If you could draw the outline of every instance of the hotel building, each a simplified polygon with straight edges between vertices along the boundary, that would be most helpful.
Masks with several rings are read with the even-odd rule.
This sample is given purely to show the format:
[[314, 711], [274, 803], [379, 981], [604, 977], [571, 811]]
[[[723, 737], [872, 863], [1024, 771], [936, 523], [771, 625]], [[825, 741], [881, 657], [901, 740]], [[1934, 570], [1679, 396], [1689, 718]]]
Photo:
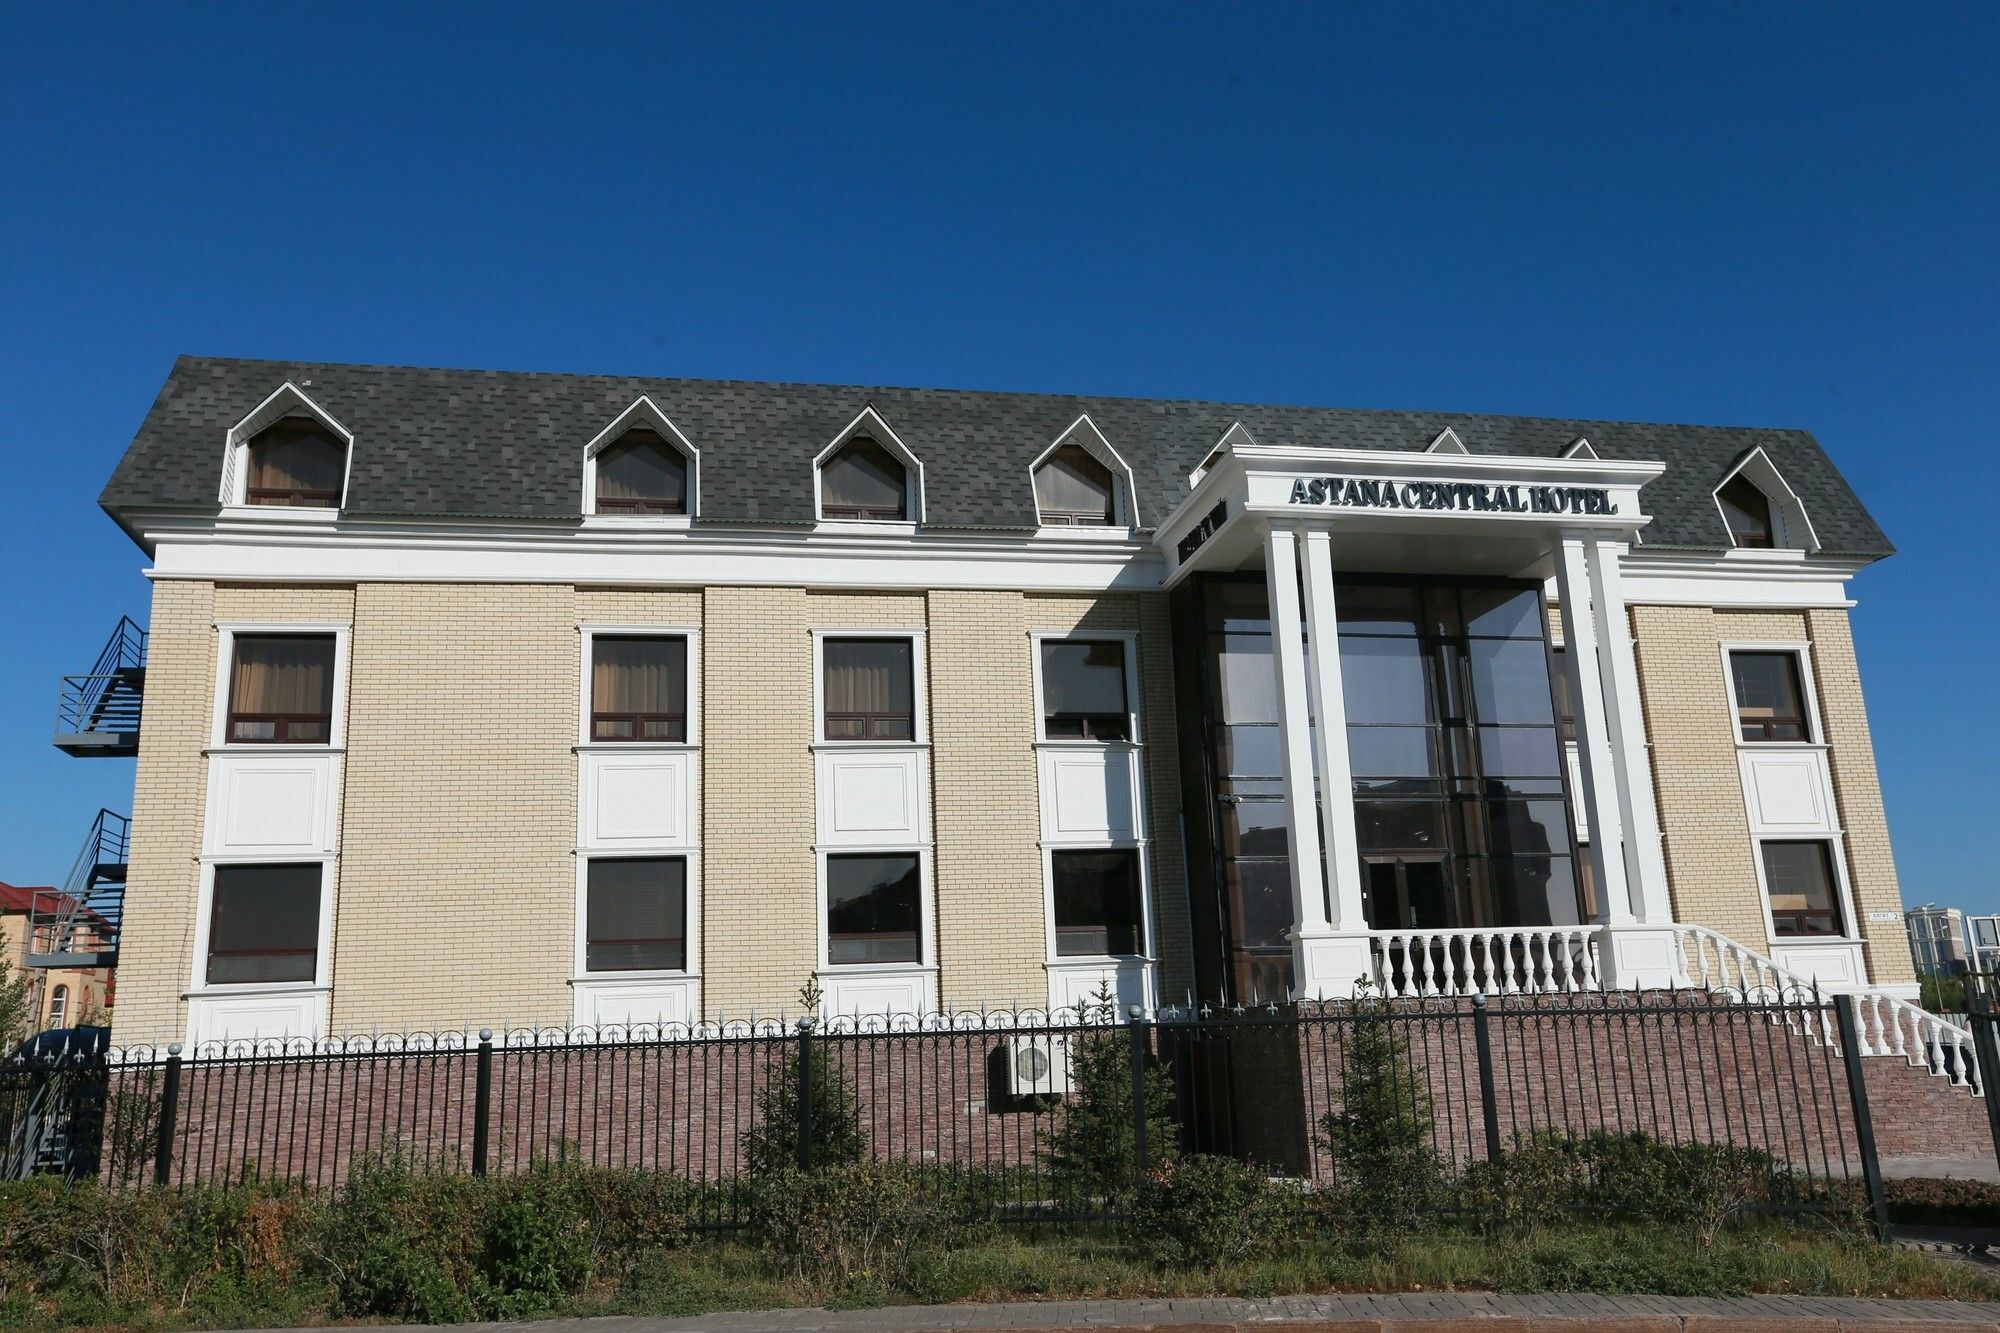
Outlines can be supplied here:
[[67, 686], [59, 744], [76, 754], [137, 754], [136, 788], [115, 941], [120, 1044], [413, 1029], [716, 1022], [778, 1013], [811, 978], [836, 1014], [1073, 1006], [1103, 984], [1141, 1007], [1350, 995], [1360, 980], [1394, 995], [1801, 982], [1914, 996], [1913, 974], [1850, 630], [1850, 578], [1892, 547], [1818, 444], [1806, 432], [1042, 395], [187, 359], [178, 360], [101, 499], [150, 562], [152, 615]]

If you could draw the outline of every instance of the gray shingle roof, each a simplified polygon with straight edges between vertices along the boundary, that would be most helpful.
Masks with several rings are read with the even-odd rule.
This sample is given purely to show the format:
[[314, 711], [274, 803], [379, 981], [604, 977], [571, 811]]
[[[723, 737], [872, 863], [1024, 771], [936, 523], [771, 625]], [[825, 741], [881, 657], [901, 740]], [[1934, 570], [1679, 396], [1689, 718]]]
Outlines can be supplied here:
[[574, 521], [578, 515], [583, 447], [642, 393], [650, 396], [700, 451], [703, 523], [806, 524], [814, 520], [810, 460], [866, 406], [872, 405], [925, 464], [926, 522], [932, 528], [1025, 530], [1037, 523], [1028, 464], [1084, 412], [1133, 468], [1140, 520], [1150, 528], [1186, 495], [1186, 477], [1236, 420], [1264, 444], [1418, 451], [1451, 426], [1472, 453], [1554, 457], [1583, 435], [1605, 460], [1661, 460], [1668, 471], [1644, 490], [1648, 548], [1724, 549], [1730, 544], [1710, 493], [1743, 454], [1761, 444], [1807, 507], [1826, 554], [1873, 558], [1891, 553], [1890, 543], [1813, 437], [1803, 431], [969, 391], [458, 370], [181, 357], [100, 499], [121, 522], [134, 509], [215, 510], [225, 432], [289, 379], [356, 435], [346, 513], [382, 517], [457, 516]]

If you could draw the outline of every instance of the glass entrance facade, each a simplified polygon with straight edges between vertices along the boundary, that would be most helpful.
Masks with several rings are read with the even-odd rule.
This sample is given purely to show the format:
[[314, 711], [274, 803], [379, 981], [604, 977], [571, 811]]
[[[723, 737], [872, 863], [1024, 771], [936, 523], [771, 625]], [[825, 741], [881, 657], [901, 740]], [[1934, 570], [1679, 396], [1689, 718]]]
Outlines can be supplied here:
[[[1375, 929], [1440, 929], [1573, 924], [1584, 918], [1540, 585], [1521, 582], [1351, 578], [1336, 586], [1342, 679], [1367, 917]], [[1198, 636], [1199, 652], [1179, 655], [1184, 668], [1199, 665], [1198, 682], [1183, 686], [1183, 717], [1198, 703], [1200, 724], [1182, 731], [1191, 867], [1196, 887], [1197, 971], [1206, 999], [1280, 999], [1289, 993], [1291, 909], [1279, 714], [1265, 582], [1255, 575], [1198, 577], [1177, 591], [1176, 635]]]

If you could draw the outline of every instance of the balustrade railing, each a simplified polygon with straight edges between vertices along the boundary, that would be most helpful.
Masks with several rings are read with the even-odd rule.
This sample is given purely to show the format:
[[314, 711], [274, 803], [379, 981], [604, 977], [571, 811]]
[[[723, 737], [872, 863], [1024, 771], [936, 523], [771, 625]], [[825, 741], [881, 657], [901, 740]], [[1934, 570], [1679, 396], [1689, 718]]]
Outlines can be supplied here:
[[1393, 998], [1484, 995], [1497, 996], [1595, 991], [1601, 988], [1596, 925], [1445, 930], [1394, 930], [1374, 932], [1375, 982], [1381, 993]]

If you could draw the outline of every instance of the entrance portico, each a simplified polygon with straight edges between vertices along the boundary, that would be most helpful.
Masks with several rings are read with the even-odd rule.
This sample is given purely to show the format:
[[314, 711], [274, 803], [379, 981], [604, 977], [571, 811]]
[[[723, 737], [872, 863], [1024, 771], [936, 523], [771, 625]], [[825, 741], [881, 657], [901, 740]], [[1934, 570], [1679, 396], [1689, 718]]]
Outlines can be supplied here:
[[[1396, 981], [1410, 991], [1667, 986], [1677, 978], [1677, 951], [1620, 562], [1647, 522], [1639, 489], [1665, 469], [1653, 463], [1305, 448], [1259, 444], [1237, 425], [1209, 459], [1188, 498], [1158, 531], [1172, 569], [1167, 586], [1262, 571], [1275, 699], [1278, 784], [1237, 781], [1245, 766], [1225, 754], [1213, 766], [1216, 799], [1236, 826], [1246, 801], [1282, 805], [1291, 991], [1299, 999], [1347, 996], [1362, 981]], [[1548, 649], [1539, 588], [1554, 587], [1575, 745], [1567, 777], [1550, 764], [1557, 724], [1548, 700]], [[1258, 936], [1249, 854], [1227, 861], [1218, 921], [1240, 952]], [[1204, 621], [1223, 654], [1217, 675], [1240, 671], [1227, 644], [1247, 623], [1222, 617]], [[1225, 687], [1209, 744], [1242, 748]], [[1225, 986], [1242, 999], [1248, 973], [1238, 966]], [[1219, 840], [1240, 850], [1251, 842], [1240, 830]], [[1580, 893], [1571, 852], [1585, 860]]]

